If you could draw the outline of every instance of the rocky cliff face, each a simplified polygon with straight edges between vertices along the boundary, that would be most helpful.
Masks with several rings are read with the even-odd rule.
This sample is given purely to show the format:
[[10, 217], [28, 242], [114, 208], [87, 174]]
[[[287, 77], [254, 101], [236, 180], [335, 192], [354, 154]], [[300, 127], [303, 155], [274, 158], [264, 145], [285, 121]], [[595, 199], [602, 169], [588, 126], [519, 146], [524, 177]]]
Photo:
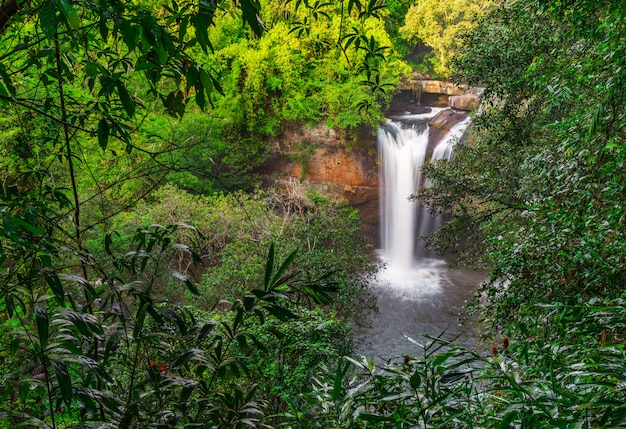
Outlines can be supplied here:
[[347, 145], [336, 132], [321, 125], [311, 129], [294, 124], [276, 139], [273, 152], [260, 171], [267, 179], [272, 180], [286, 176], [309, 181], [314, 188], [325, 194], [331, 194], [345, 199], [353, 206], [358, 209], [361, 217], [363, 233], [374, 241], [377, 240], [378, 220], [378, 164], [376, 146], [376, 137], [370, 133], [362, 133], [357, 144]]

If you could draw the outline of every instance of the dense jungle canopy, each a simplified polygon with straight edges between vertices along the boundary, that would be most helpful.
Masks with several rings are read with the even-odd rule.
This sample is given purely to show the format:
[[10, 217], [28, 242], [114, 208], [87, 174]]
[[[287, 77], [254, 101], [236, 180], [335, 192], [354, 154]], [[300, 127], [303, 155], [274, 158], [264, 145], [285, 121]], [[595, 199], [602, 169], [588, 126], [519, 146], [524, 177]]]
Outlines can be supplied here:
[[[85, 428], [182, 427], [186, 428], [619, 427], [626, 425], [626, 173], [626, 5], [623, 1], [543, 0], [454, 0], [231, 1], [3, 0], [0, 9], [0, 427]], [[377, 129], [399, 83], [413, 72], [486, 88], [467, 139], [457, 144], [454, 159], [424, 167], [432, 186], [416, 197], [451, 219], [429, 242], [435, 249], [459, 253], [458, 263], [485, 270], [490, 276], [466, 311], [478, 314], [484, 338], [474, 351], [432, 338], [421, 353], [385, 365], [354, 355], [351, 327], [366, 322], [376, 305], [368, 285], [380, 266], [371, 248], [359, 234], [359, 214], [347, 203], [313, 191], [306, 182], [286, 178], [263, 185], [256, 173], [287, 126], [324, 126], [338, 130], [346, 146], [358, 144], [359, 132]], [[428, 47], [426, 55], [410, 55], [417, 45]]]

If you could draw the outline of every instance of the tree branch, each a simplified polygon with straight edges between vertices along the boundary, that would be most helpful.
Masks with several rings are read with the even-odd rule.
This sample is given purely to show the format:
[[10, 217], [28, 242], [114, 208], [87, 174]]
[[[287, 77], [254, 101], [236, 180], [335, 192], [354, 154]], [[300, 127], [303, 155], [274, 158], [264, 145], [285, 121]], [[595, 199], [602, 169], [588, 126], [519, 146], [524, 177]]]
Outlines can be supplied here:
[[28, 0], [18, 4], [18, 0], [4, 0], [0, 5], [0, 34], [2, 34], [7, 27], [10, 20], [13, 16], [17, 14], [20, 9], [27, 5]]

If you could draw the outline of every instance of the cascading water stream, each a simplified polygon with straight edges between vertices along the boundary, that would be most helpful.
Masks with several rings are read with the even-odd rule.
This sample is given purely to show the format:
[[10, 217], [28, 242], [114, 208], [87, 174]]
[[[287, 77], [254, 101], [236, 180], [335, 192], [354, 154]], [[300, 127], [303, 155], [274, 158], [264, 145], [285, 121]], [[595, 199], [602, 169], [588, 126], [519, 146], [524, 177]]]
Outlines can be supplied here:
[[381, 217], [381, 256], [387, 266], [381, 276], [382, 281], [387, 281], [398, 291], [402, 291], [403, 295], [416, 297], [432, 292], [436, 292], [439, 286], [439, 276], [433, 275], [432, 268], [440, 266], [444, 261], [431, 258], [431, 252], [425, 248], [422, 237], [435, 231], [441, 225], [441, 219], [432, 217], [426, 208], [408, 199], [411, 195], [416, 194], [426, 181], [421, 172], [429, 150], [433, 153], [431, 159], [449, 159], [454, 145], [462, 135], [469, 122], [469, 118], [455, 125], [434, 149], [429, 144], [429, 127], [427, 121], [442, 110], [434, 108], [429, 114], [406, 116], [402, 122], [396, 122], [389, 120], [385, 126], [379, 130], [378, 138]]
[[[420, 237], [424, 237], [437, 231], [443, 225], [443, 215], [437, 215], [434, 216], [430, 214], [427, 207], [422, 206], [418, 207], [416, 235], [417, 239], [416, 250], [416, 256], [421, 257], [430, 257], [435, 256], [433, 252], [425, 247], [424, 240]], [[469, 115], [467, 118], [451, 127], [450, 131], [443, 138], [435, 147], [429, 161], [448, 160], [452, 158], [454, 147], [462, 137], [465, 131], [471, 122]], [[417, 189], [425, 188], [431, 186], [429, 181], [426, 177]]]
[[414, 232], [416, 216], [415, 203], [408, 199], [410, 195], [414, 193], [421, 181], [421, 167], [425, 160], [428, 143], [428, 127], [424, 125], [405, 128], [400, 124], [388, 121], [386, 127], [379, 132], [379, 163], [382, 167], [380, 171], [381, 193], [381, 239], [383, 256], [388, 262], [390, 270], [403, 271], [409, 270], [413, 267], [414, 251]]
[[[415, 256], [423, 258], [431, 255], [423, 246], [421, 237], [436, 231], [441, 224], [441, 218], [431, 216], [427, 209], [409, 200], [410, 196], [418, 193], [421, 188], [429, 185], [427, 180], [422, 177], [421, 171], [425, 161], [429, 147], [429, 129], [427, 123], [418, 123], [408, 124], [389, 121], [378, 133], [380, 198], [381, 204], [381, 231], [382, 257], [388, 262], [389, 270], [404, 271], [414, 269]], [[470, 117], [454, 125], [432, 151], [431, 160], [450, 159], [456, 142], [460, 139], [470, 122]], [[420, 119], [427, 119], [439, 112], [436, 110], [426, 115], [421, 115]], [[414, 116], [410, 119], [415, 120]]]
[[466, 119], [454, 125], [442, 140], [435, 148], [431, 157], [431, 160], [450, 160], [453, 152], [453, 148], [463, 135], [471, 122], [469, 115]]
[[421, 236], [434, 232], [444, 222], [440, 217], [432, 217], [427, 209], [410, 200], [408, 196], [417, 194], [420, 188], [429, 185], [421, 172], [423, 164], [432, 159], [450, 159], [454, 146], [470, 123], [469, 118], [455, 125], [434, 149], [429, 142], [428, 120], [444, 109], [433, 109], [429, 114], [407, 115], [389, 122], [378, 133], [380, 199], [381, 209], [381, 244], [380, 255], [385, 265], [373, 287], [378, 299], [379, 314], [375, 317], [370, 328], [361, 331], [357, 336], [362, 338], [360, 349], [363, 354], [388, 358], [412, 352], [415, 346], [413, 338], [423, 341], [420, 337], [425, 333], [439, 335], [454, 323], [453, 309], [462, 306], [467, 294], [478, 282], [476, 273], [461, 271], [450, 273], [444, 260], [435, 258], [424, 248]]

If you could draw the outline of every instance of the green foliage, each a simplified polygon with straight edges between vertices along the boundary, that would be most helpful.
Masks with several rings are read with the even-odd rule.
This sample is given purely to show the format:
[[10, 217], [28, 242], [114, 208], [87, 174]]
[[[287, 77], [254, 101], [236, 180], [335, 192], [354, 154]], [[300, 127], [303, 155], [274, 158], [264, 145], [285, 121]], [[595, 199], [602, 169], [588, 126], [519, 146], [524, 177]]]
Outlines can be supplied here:
[[622, 292], [625, 279], [624, 212], [622, 201], [626, 184], [620, 174], [624, 161], [625, 116], [622, 71], [624, 59], [616, 53], [624, 49], [623, 27], [624, 7], [616, 4], [592, 6], [582, 1], [580, 7], [565, 11], [555, 4], [552, 8], [529, 1], [505, 6], [489, 14], [469, 39], [465, 52], [459, 59], [459, 70], [471, 84], [482, 83], [487, 86], [483, 113], [477, 116], [472, 139], [459, 146], [453, 162], [427, 167], [434, 186], [424, 194], [435, 210], [453, 211], [453, 220], [435, 240], [443, 248], [455, 242], [451, 238], [461, 233], [480, 249], [481, 262], [492, 270], [492, 281], [483, 288], [487, 301], [487, 318], [496, 325], [505, 325], [514, 315], [533, 313], [535, 303], [576, 301], [579, 297], [616, 296]]
[[55, 162], [53, 157], [55, 142], [50, 136], [56, 134], [56, 126], [45, 118], [37, 117], [20, 109], [16, 109], [12, 112], [5, 110], [6, 114], [0, 120], [0, 167], [2, 180], [13, 182], [23, 174], [35, 170], [43, 171], [41, 167]]
[[[115, 238], [108, 236], [105, 242], [106, 255], [96, 259], [84, 252], [82, 256], [103, 279], [93, 284], [76, 274], [49, 270], [54, 254], [38, 252], [37, 257], [44, 267], [24, 266], [16, 275], [27, 276], [30, 282], [11, 283], [11, 272], [3, 272], [2, 302], [2, 366], [0, 416], [10, 423], [53, 427], [105, 423], [121, 427], [150, 427], [155, 424], [176, 427], [202, 424], [220, 428], [255, 427], [264, 420], [266, 402], [256, 393], [254, 370], [256, 361], [268, 351], [257, 337], [263, 326], [266, 321], [277, 327], [274, 318], [285, 323], [297, 317], [298, 302], [305, 294], [315, 300], [326, 296], [326, 290], [290, 268], [295, 252], [283, 260], [276, 259], [272, 245], [265, 262], [265, 279], [241, 299], [230, 303], [227, 315], [211, 315], [159, 300], [155, 287], [164, 276], [171, 276], [184, 284], [191, 294], [197, 293], [195, 286], [185, 275], [168, 267], [173, 254], [184, 250], [198, 262], [199, 257], [172, 238], [182, 230], [195, 231], [183, 223], [136, 230], [130, 251], [116, 252]], [[31, 223], [19, 222], [15, 224], [34, 234], [44, 234]], [[273, 350], [291, 356], [286, 347]], [[326, 329], [331, 338], [338, 334]], [[320, 350], [318, 357], [330, 351]], [[51, 294], [42, 286], [48, 284]], [[52, 242], [47, 245], [58, 250]]]
[[486, 86], [482, 109], [475, 117], [470, 137], [458, 145], [452, 161], [434, 163], [424, 168], [433, 186], [421, 194], [433, 211], [451, 214], [451, 220], [430, 241], [439, 250], [460, 250], [463, 262], [490, 269], [490, 280], [482, 286], [474, 308], [486, 323], [491, 352], [479, 353], [449, 345], [420, 359], [409, 355], [403, 363], [384, 366], [355, 359], [356, 376], [343, 366], [320, 383], [320, 401], [311, 400], [310, 412], [329, 422], [326, 426], [376, 427], [621, 427], [626, 421], [623, 372], [625, 361], [623, 287], [626, 280], [625, 215], [623, 202], [626, 186], [623, 173], [626, 130], [624, 79], [624, 19], [626, 12], [623, 2], [542, 2], [530, 0], [505, 3], [488, 13], [469, 35], [454, 65], [460, 82]]
[[417, 2], [410, 7], [406, 13], [404, 24], [400, 29], [400, 33], [405, 40], [416, 45], [419, 41], [432, 48], [436, 59], [434, 70], [436, 74], [447, 77], [450, 73], [450, 62], [459, 50], [462, 44], [462, 36], [474, 27], [476, 21], [490, 5], [490, 0], [457, 0], [444, 2], [436, 1], [422, 1]]
[[[119, 138], [128, 145], [132, 144], [129, 132], [147, 94], [162, 100], [164, 106], [172, 113], [180, 115], [184, 109], [181, 90], [193, 90], [204, 97], [196, 97], [196, 102], [202, 106], [204, 99], [211, 99], [219, 88], [214, 77], [190, 56], [191, 48], [198, 45], [206, 51], [208, 28], [213, 25], [214, 6], [202, 2], [198, 5], [177, 3], [157, 11], [139, 5], [110, 3], [76, 3], [44, 1], [32, 3], [18, 11], [4, 32], [2, 40], [6, 54], [3, 58], [3, 64], [10, 64], [12, 73], [3, 73], [5, 93], [3, 100], [39, 113], [43, 112], [40, 106], [45, 106], [45, 114], [74, 132], [84, 132], [97, 137], [102, 148], [107, 148], [109, 136]], [[147, 86], [140, 95], [133, 86], [132, 75], [142, 75]], [[79, 100], [65, 96], [78, 88], [88, 94]], [[34, 95], [40, 86], [44, 87], [43, 97]], [[164, 80], [170, 81], [165, 88], [159, 84]], [[54, 102], [62, 97], [63, 103]], [[259, 29], [255, 19], [253, 27]]]
[[[312, 47], [302, 55], [295, 34], [280, 20], [266, 26], [260, 2], [175, 2], [159, 5], [148, 3], [42, 1], [20, 2], [0, 14], [0, 108], [7, 119], [0, 124], [3, 160], [0, 239], [0, 369], [0, 418], [12, 426], [41, 427], [253, 427], [265, 425], [266, 394], [288, 394], [301, 387], [309, 372], [300, 365], [297, 376], [282, 387], [268, 383], [268, 376], [294, 368], [297, 336], [272, 350], [286, 362], [272, 366], [258, 335], [271, 339], [263, 324], [287, 323], [302, 313], [308, 318], [300, 336], [314, 332], [311, 354], [303, 365], [341, 353], [346, 324], [307, 309], [322, 305], [330, 309], [330, 293], [339, 287], [344, 298], [337, 308], [349, 313], [346, 297], [354, 292], [367, 299], [363, 286], [374, 265], [344, 245], [334, 260], [330, 233], [309, 236], [314, 244], [307, 251], [287, 253], [297, 240], [281, 233], [290, 220], [285, 212], [263, 217], [268, 212], [292, 209], [291, 201], [282, 207], [278, 197], [246, 196], [240, 193], [206, 199], [180, 192], [158, 208], [170, 210], [155, 214], [142, 205], [135, 213], [117, 218], [169, 179], [195, 191], [250, 187], [255, 180], [245, 176], [269, 151], [264, 137], [277, 134], [285, 120], [328, 121], [347, 130], [362, 122], [351, 111], [369, 105], [370, 123], [379, 118], [380, 104], [386, 101], [399, 61], [386, 68], [385, 32], [377, 22], [383, 5], [349, 1], [346, 14], [331, 5], [291, 5], [294, 14], [300, 13], [330, 20], [314, 31], [340, 41], [347, 24], [353, 25], [352, 49], [327, 49], [317, 40], [306, 40]], [[203, 261], [212, 268], [229, 263], [235, 249], [245, 248], [255, 260], [238, 273], [223, 275], [241, 283], [223, 284], [233, 299], [220, 310], [209, 314], [182, 304], [198, 295], [194, 266]], [[318, 221], [312, 216], [298, 221], [302, 231], [309, 232], [335, 222], [342, 232], [337, 237], [354, 239], [356, 216], [345, 206], [320, 199], [310, 207], [331, 218]], [[333, 103], [313, 97], [334, 81], [356, 93], [353, 100], [338, 97]], [[178, 220], [186, 203], [206, 236]], [[252, 242], [243, 227], [250, 218], [246, 208], [258, 210], [260, 224], [249, 227], [260, 243]], [[129, 215], [160, 219], [149, 227]], [[192, 105], [212, 112], [210, 124]], [[308, 54], [317, 57], [319, 64], [307, 69]], [[256, 371], [252, 357], [272, 370]], [[275, 238], [284, 242], [276, 251], [272, 244]], [[288, 38], [293, 49], [281, 48]], [[118, 232], [116, 225], [133, 225]]]
[[[144, 123], [156, 119], [170, 127], [172, 123], [161, 119], [165, 112], [180, 118], [188, 103], [189, 94], [194, 93], [196, 102], [201, 108], [221, 90], [213, 71], [196, 60], [195, 48], [209, 52], [208, 30], [214, 25], [215, 4], [173, 3], [160, 9], [151, 4], [137, 4], [42, 1], [17, 4], [14, 10], [3, 9], [0, 45], [3, 53], [0, 59], [0, 70], [2, 109], [12, 121], [2, 124], [3, 180], [27, 188], [66, 189], [72, 207], [65, 207], [67, 217], [57, 216], [54, 224], [57, 229], [52, 238], [71, 239], [78, 252], [84, 250], [85, 238], [107, 223], [118, 212], [135, 203], [161, 183], [173, 168], [180, 168], [189, 146], [161, 138], [168, 134], [161, 129], [156, 135], [141, 135], [135, 131]], [[222, 3], [220, 7], [236, 11], [241, 5], [243, 19], [260, 35], [261, 30], [256, 19], [258, 6], [254, 1], [241, 4]], [[87, 266], [82, 266], [82, 276], [87, 277]], [[225, 155], [218, 151], [218, 162]], [[208, 150], [208, 159], [216, 152]], [[236, 169], [236, 163], [225, 164]]]
[[[282, 8], [257, 2], [173, 3], [160, 6], [146, 2], [132, 4], [41, 1], [18, 6], [3, 18], [0, 36], [4, 54], [0, 60], [0, 99], [14, 120], [2, 125], [3, 150], [11, 152], [6, 160], [8, 178], [32, 166], [14, 164], [31, 159], [25, 153], [37, 156], [36, 168], [48, 175], [45, 180], [68, 188], [74, 203], [72, 233], [81, 242], [85, 232], [104, 225], [117, 213], [134, 204], [167, 180], [197, 191], [230, 190], [255, 186], [255, 178], [245, 176], [265, 159], [270, 148], [265, 138], [280, 133], [285, 121], [327, 122], [331, 126], [352, 130], [365, 122], [375, 124], [380, 118], [380, 104], [389, 100], [389, 88], [399, 80], [398, 72], [403, 66], [388, 48], [390, 44], [379, 17], [384, 15], [381, 4], [350, 1], [348, 9], [329, 4], [289, 4]], [[291, 32], [299, 15], [315, 19], [311, 36], [299, 38]], [[337, 44], [347, 29], [360, 41], [342, 49]], [[213, 119], [209, 122], [193, 105], [209, 110]], [[193, 112], [193, 119], [183, 119], [184, 111]], [[323, 90], [336, 84], [339, 89]]]
[[407, 13], [410, 7], [412, 2], [408, 0], [391, 0], [386, 2], [388, 14], [385, 18], [386, 29], [394, 44], [395, 49], [405, 57], [410, 52], [410, 48], [404, 39], [400, 38], [400, 29], [403, 25]]
[[215, 104], [214, 114], [228, 118], [234, 128], [249, 139], [279, 134], [285, 121], [299, 121], [310, 124], [326, 121], [329, 126], [350, 130], [363, 123], [375, 125], [381, 120], [380, 105], [390, 101], [390, 89], [399, 83], [400, 74], [408, 71], [391, 48], [392, 44], [379, 17], [384, 15], [379, 4], [358, 8], [351, 13], [331, 3], [298, 3], [285, 4], [281, 12], [271, 6], [264, 9], [267, 30], [263, 38], [254, 41], [243, 38], [234, 21], [216, 29], [213, 36], [216, 41], [213, 58], [224, 78], [223, 86], [226, 97]]
[[[125, 216], [126, 220], [119, 223], [116, 229], [127, 241], [138, 224], [167, 224], [177, 219], [199, 219], [194, 225], [200, 233], [199, 237], [184, 235], [179, 236], [179, 240], [202, 257], [206, 270], [199, 285], [201, 293], [199, 297], [189, 297], [195, 305], [210, 309], [222, 299], [241, 298], [247, 290], [247, 285], [263, 282], [266, 249], [274, 242], [282, 244], [277, 254], [287, 258], [286, 249], [300, 249], [293, 263], [311, 282], [322, 282], [337, 288], [332, 305], [335, 310], [348, 320], [363, 321], [373, 305], [373, 299], [366, 286], [378, 267], [368, 251], [357, 252], [353, 250], [361, 244], [358, 238], [359, 219], [356, 211], [343, 202], [337, 202], [311, 192], [307, 195], [304, 185], [289, 181], [283, 191], [271, 190], [251, 194], [237, 193], [207, 197], [194, 196], [169, 185], [154, 193], [154, 198]], [[182, 273], [193, 275], [185, 269], [190, 259], [181, 254], [172, 265]], [[180, 300], [182, 294], [173, 287], [163, 289], [164, 294], [175, 300]]]
[[[311, 311], [300, 309], [299, 318], [283, 322], [276, 319], [267, 320], [264, 324], [252, 329], [258, 339], [266, 348], [265, 352], [253, 350], [252, 360], [255, 364], [253, 371], [263, 397], [268, 399], [268, 408], [277, 413], [284, 412], [286, 403], [292, 406], [301, 406], [302, 400], [299, 396], [311, 390], [311, 377], [326, 363], [335, 362], [339, 357], [352, 354], [353, 350], [352, 332], [344, 322], [337, 320], [318, 310]], [[274, 419], [280, 422], [280, 416]]]
[[[317, 395], [311, 397], [299, 415], [285, 415], [284, 427], [353, 427], [358, 428], [425, 427], [622, 427], [626, 422], [626, 397], [623, 389], [626, 351], [623, 334], [626, 321], [624, 298], [612, 302], [595, 300], [576, 305], [552, 304], [536, 309], [545, 316], [545, 324], [538, 332], [541, 336], [531, 337], [520, 331], [499, 340], [485, 353], [478, 353], [432, 337], [422, 348], [421, 356], [406, 356], [400, 362], [378, 363], [362, 358], [348, 359], [333, 372], [319, 372], [316, 377]], [[547, 330], [544, 326], [561, 327], [557, 330]], [[527, 318], [530, 323], [537, 323], [536, 319]]]

